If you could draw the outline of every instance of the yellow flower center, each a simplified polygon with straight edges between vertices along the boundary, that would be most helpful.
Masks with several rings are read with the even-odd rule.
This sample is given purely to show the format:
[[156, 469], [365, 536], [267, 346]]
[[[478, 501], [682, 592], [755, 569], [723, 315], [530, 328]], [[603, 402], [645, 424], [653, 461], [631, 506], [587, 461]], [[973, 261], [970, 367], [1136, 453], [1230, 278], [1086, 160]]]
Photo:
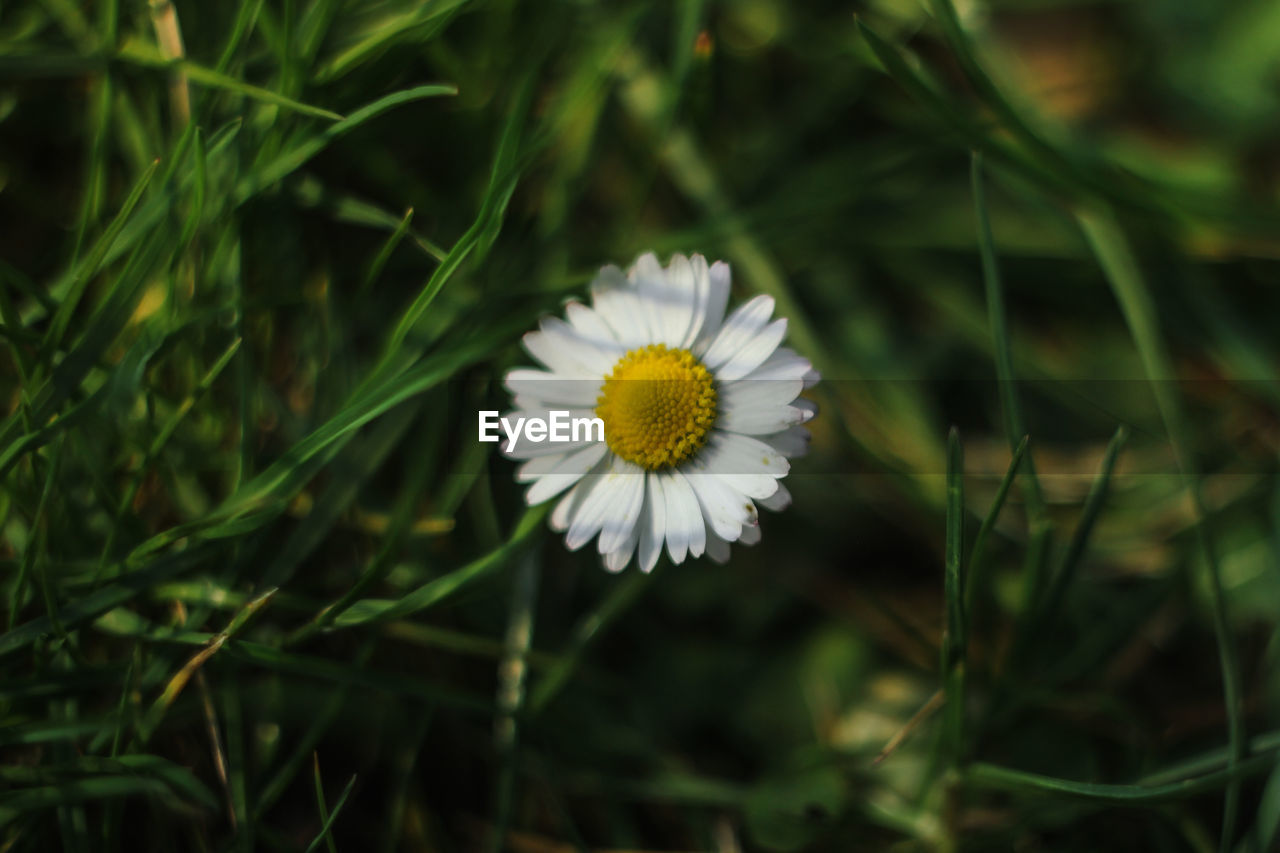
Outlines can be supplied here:
[[669, 348], [661, 343], [630, 350], [614, 366], [597, 401], [596, 414], [603, 420], [606, 443], [615, 454], [648, 470], [676, 466], [691, 456], [704, 445], [716, 417], [717, 394], [710, 373], [689, 350]]

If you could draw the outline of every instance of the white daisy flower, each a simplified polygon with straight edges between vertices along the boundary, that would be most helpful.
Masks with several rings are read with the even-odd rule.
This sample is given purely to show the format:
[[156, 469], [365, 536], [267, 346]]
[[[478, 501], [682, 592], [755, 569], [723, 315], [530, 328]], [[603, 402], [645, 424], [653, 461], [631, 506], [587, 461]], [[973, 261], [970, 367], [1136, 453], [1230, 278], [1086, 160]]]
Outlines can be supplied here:
[[626, 273], [614, 265], [603, 268], [591, 285], [591, 308], [573, 301], [566, 306], [564, 320], [549, 316], [523, 338], [525, 348], [545, 369], [512, 369], [505, 378], [517, 410], [506, 417], [549, 418], [552, 411], [567, 411], [569, 418], [599, 418], [604, 424], [604, 442], [584, 431], [568, 442], [503, 442], [504, 453], [523, 461], [516, 480], [531, 484], [525, 498], [533, 506], [563, 493], [549, 520], [552, 528], [566, 533], [566, 546], [574, 551], [598, 536], [598, 549], [608, 570], [621, 571], [637, 551], [641, 570], [652, 571], [664, 544], [672, 564], [705, 553], [720, 563], [728, 559], [730, 542], [754, 545], [760, 538], [756, 505], [779, 511], [790, 503], [790, 494], [779, 481], [789, 470], [788, 458], [804, 454], [810, 435], [802, 425], [816, 414], [816, 406], [798, 395], [820, 378], [808, 360], [780, 345], [786, 330], [786, 319], [771, 320], [775, 300], [761, 294], [725, 316], [731, 273], [724, 261], [709, 265], [701, 255], [674, 255], [665, 271], [652, 253], [641, 256]]

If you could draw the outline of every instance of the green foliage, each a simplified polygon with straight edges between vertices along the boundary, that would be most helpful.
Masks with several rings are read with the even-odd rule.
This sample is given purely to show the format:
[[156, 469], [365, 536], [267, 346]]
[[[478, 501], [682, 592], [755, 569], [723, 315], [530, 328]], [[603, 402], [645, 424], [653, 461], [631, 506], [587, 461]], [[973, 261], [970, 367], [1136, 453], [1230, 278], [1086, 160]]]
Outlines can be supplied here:
[[[241, 0], [221, 3], [21, 0], [0, 12], [0, 556], [5, 623], [0, 639], [0, 850], [777, 850], [1271, 850], [1279, 839], [1280, 537], [1276, 119], [1274, 7], [1261, 2], [841, 3]], [[793, 504], [723, 568], [702, 560], [614, 577], [546, 531], [547, 507], [526, 508], [511, 465], [474, 440], [476, 410], [506, 407], [502, 371], [524, 362], [519, 335], [584, 289], [596, 268], [648, 251], [703, 253], [733, 265], [736, 297], [772, 294], [797, 346], [823, 371], [812, 455], [792, 465]]]

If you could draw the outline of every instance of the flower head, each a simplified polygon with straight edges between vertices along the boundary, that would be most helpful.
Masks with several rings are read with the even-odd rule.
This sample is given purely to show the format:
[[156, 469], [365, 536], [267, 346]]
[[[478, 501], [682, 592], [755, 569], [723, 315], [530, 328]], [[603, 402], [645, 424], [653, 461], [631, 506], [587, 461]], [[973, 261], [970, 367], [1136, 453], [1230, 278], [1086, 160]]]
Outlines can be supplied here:
[[750, 545], [761, 539], [756, 505], [780, 511], [791, 499], [780, 479], [789, 472], [788, 458], [804, 454], [810, 434], [802, 425], [816, 413], [816, 406], [798, 395], [819, 380], [810, 362], [781, 344], [787, 320], [772, 320], [774, 299], [759, 295], [725, 316], [730, 287], [730, 268], [722, 261], [709, 265], [701, 255], [674, 255], [664, 270], [653, 254], [645, 254], [625, 273], [615, 265], [603, 268], [591, 285], [591, 307], [573, 301], [566, 306], [565, 320], [548, 316], [522, 342], [543, 369], [514, 369], [505, 377], [517, 410], [511, 417], [542, 418], [562, 410], [573, 418], [600, 418], [604, 441], [590, 434], [562, 442], [504, 444], [504, 453], [523, 460], [516, 479], [531, 484], [525, 498], [532, 506], [562, 494], [549, 522], [575, 551], [595, 537], [607, 569], [620, 571], [636, 552], [642, 571], [654, 568], [664, 544], [673, 564], [705, 553], [721, 563], [728, 558], [730, 541]]

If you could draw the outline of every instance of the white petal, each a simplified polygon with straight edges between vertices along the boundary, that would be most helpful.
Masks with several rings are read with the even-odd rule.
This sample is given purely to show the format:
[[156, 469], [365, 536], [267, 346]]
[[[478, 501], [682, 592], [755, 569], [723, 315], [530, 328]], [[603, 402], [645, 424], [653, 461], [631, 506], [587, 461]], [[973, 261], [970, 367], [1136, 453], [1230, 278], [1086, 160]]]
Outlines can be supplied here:
[[731, 288], [731, 272], [729, 266], [721, 261], [717, 261], [708, 269], [708, 292], [702, 326], [694, 343], [694, 353], [699, 354], [704, 353], [721, 329]]
[[587, 503], [600, 482], [600, 475], [607, 471], [612, 459], [606, 457], [561, 499], [552, 512], [549, 522], [552, 529], [562, 532], [568, 529], [573, 521]]
[[650, 342], [652, 337], [647, 318], [642, 313], [639, 299], [627, 280], [626, 276], [617, 266], [603, 267], [591, 284], [592, 302], [594, 308], [612, 330], [616, 339], [625, 351]]
[[615, 347], [621, 348], [614, 332], [598, 312], [578, 302], [570, 302], [565, 307], [566, 318], [570, 324], [582, 338], [597, 345], [602, 349], [611, 350]]
[[655, 472], [648, 472], [646, 479], [646, 498], [638, 528], [640, 532], [638, 543], [638, 560], [640, 569], [647, 573], [654, 568], [660, 554], [666, 529], [666, 499], [659, 475]]
[[570, 325], [559, 318], [548, 316], [540, 320], [540, 331], [526, 332], [522, 342], [529, 353], [555, 373], [570, 377], [602, 377], [608, 374], [623, 351], [620, 344], [603, 344], [591, 341], [583, 337]]
[[761, 539], [761, 530], [759, 524], [747, 525], [743, 527], [741, 535], [738, 540], [741, 544], [749, 546], [757, 544]]
[[768, 321], [774, 309], [774, 299], [766, 295], [759, 295], [736, 309], [726, 320], [707, 350], [702, 360], [707, 367], [714, 371], [735, 355], [760, 332]]
[[612, 516], [615, 505], [627, 499], [626, 482], [623, 475], [617, 473], [616, 466], [612, 466], [602, 474], [591, 473], [582, 482], [594, 481], [590, 491], [580, 503], [579, 509], [572, 517], [566, 535], [566, 547], [570, 550], [578, 550], [599, 533], [606, 520]]
[[767, 498], [759, 499], [759, 505], [772, 511], [780, 511], [785, 509], [791, 504], [792, 498], [788, 489], [779, 481], [777, 490], [773, 495]]
[[717, 380], [729, 381], [745, 377], [764, 362], [777, 348], [786, 332], [787, 322], [784, 318], [771, 323], [744, 343], [716, 372]]
[[728, 542], [715, 534], [713, 531], [708, 531], [708, 536], [706, 546], [706, 553], [708, 557], [718, 564], [723, 564], [727, 562], [730, 556], [730, 547]]
[[718, 431], [713, 433], [710, 442], [691, 462], [687, 470], [711, 477], [717, 477], [733, 489], [749, 498], [767, 498], [776, 492], [778, 478], [786, 475], [790, 467], [786, 459], [769, 445], [751, 437]]
[[602, 523], [598, 546], [599, 554], [606, 555], [623, 547], [637, 529], [637, 520], [642, 508], [645, 495], [645, 472], [637, 466], [630, 466], [631, 470], [623, 471], [617, 475], [621, 481], [619, 492], [611, 503], [609, 512]]
[[[611, 572], [621, 572], [628, 564], [632, 554], [635, 550], [641, 531], [640, 524], [632, 524], [632, 529], [627, 539], [619, 548], [604, 555], [603, 559], [605, 568]], [[639, 522], [644, 523], [643, 517]]]
[[667, 550], [672, 563], [681, 564], [688, 553], [697, 558], [702, 552], [705, 544], [705, 528], [699, 503], [692, 487], [682, 473], [674, 470], [658, 474], [662, 486], [666, 503], [665, 511]]
[[[690, 349], [697, 340], [705, 322], [710, 291], [709, 271], [705, 258], [698, 253], [689, 258], [689, 272], [692, 277], [693, 307], [689, 326], [680, 344], [682, 348]], [[673, 274], [669, 269], [669, 275]]]
[[748, 379], [722, 384], [718, 389], [716, 428], [737, 433], [756, 435], [779, 432], [809, 419], [807, 412], [794, 406], [796, 396], [802, 389], [802, 379], [787, 380], [762, 380]]
[[599, 377], [589, 379], [578, 377], [568, 377], [540, 370], [525, 368], [517, 368], [508, 372], [503, 384], [515, 397], [516, 408], [541, 408], [553, 404], [565, 404], [580, 407], [595, 407], [604, 381]]
[[692, 288], [681, 290], [676, 285], [686, 285], [684, 280], [677, 282], [671, 280], [667, 272], [662, 269], [653, 253], [646, 253], [637, 260], [628, 272], [628, 278], [639, 298], [640, 305], [652, 334], [651, 343], [659, 343], [671, 346], [678, 346], [689, 324], [692, 307]]
[[[525, 498], [528, 505], [537, 505], [553, 497], [580, 480], [593, 467], [604, 457], [607, 451], [607, 446], [601, 443], [587, 447], [564, 456], [552, 470], [540, 476], [537, 480], [526, 492]], [[543, 461], [539, 459], [524, 464], [520, 473], [524, 474], [529, 466]]]
[[788, 347], [778, 347], [768, 358], [745, 378], [749, 380], [804, 380], [811, 372], [816, 378], [816, 373], [813, 369], [811, 362]]
[[747, 498], [716, 475], [691, 473], [685, 475], [696, 495], [708, 528], [727, 541], [737, 540], [743, 525], [751, 522], [755, 516], [754, 506]]
[[762, 439], [780, 453], [790, 458], [797, 458], [807, 454], [811, 435], [807, 428], [800, 426], [794, 426], [782, 432], [773, 435], [761, 436]]

